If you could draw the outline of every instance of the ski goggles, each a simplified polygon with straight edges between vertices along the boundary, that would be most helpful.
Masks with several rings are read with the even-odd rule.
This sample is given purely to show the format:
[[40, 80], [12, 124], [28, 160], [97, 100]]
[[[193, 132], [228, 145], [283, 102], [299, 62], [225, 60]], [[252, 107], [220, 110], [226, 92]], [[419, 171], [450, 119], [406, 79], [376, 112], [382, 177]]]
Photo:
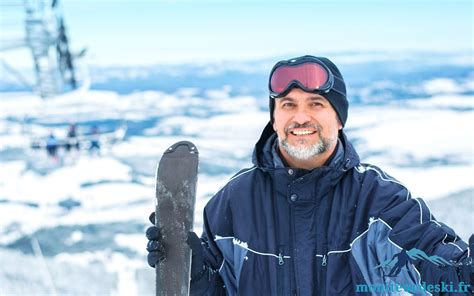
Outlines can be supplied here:
[[307, 92], [321, 94], [325, 94], [332, 90], [333, 90], [345, 96], [344, 87], [344, 82], [339, 78], [333, 75], [329, 68], [320, 60], [312, 56], [304, 56], [299, 58], [281, 61], [274, 66], [270, 74], [269, 83], [270, 98], [273, 99], [284, 96], [294, 87], [298, 87]]

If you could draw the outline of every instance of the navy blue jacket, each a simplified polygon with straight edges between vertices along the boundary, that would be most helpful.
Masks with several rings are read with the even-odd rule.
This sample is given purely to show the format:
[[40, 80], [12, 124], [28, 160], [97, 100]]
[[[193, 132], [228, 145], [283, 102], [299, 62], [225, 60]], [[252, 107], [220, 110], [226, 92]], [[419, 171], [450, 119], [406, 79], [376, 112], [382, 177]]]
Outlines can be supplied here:
[[[325, 166], [311, 170], [307, 170], [285, 167], [277, 152], [276, 135], [269, 123], [256, 146], [253, 158], [254, 166], [238, 173], [209, 201], [204, 210], [204, 230], [202, 238], [206, 245], [205, 260], [212, 270], [207, 293], [213, 295], [225, 294], [232, 295], [359, 295], [372, 294], [383, 295], [382, 291], [398, 284], [413, 290], [415, 295], [431, 295], [419, 287], [430, 284], [451, 283], [455, 289], [458, 280], [455, 268], [449, 265], [466, 256], [467, 244], [460, 240], [450, 228], [436, 221], [423, 200], [413, 198], [405, 186], [375, 166], [360, 163], [357, 153], [341, 131], [335, 152]], [[403, 259], [406, 252], [411, 255], [410, 260]], [[437, 294], [433, 286], [432, 295]]]

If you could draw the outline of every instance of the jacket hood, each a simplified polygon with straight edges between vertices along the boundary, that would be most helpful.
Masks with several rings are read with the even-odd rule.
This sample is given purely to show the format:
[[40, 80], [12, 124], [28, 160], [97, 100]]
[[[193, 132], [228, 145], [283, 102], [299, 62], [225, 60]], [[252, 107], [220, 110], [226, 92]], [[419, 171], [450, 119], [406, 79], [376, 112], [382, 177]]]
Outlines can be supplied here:
[[[275, 165], [274, 153], [272, 152], [273, 142], [277, 136], [274, 130], [271, 122], [268, 122], [254, 148], [252, 161], [255, 166], [266, 171], [271, 171], [277, 169]], [[338, 169], [346, 171], [359, 164], [360, 160], [358, 155], [352, 145], [348, 140], [342, 129], [339, 133], [339, 139], [343, 149], [342, 156], [341, 158], [331, 162], [330, 165], [334, 169]]]

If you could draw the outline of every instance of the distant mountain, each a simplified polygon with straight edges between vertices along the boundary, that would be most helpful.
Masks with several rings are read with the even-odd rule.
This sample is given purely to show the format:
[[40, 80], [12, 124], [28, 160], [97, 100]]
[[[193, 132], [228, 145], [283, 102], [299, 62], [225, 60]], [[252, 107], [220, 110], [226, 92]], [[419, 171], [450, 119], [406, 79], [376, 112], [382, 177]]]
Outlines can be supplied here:
[[[474, 75], [472, 53], [467, 52], [457, 53], [412, 52], [400, 53], [362, 52], [344, 52], [346, 53], [327, 54], [340, 67], [348, 86], [349, 99], [353, 103], [383, 103], [389, 101], [428, 96], [437, 91], [444, 93], [474, 94], [474, 87], [471, 82]], [[229, 95], [249, 95], [260, 97], [267, 95], [267, 85], [268, 73], [275, 61], [285, 57], [274, 57], [266, 59], [249, 61], [208, 63], [204, 64], [154, 65], [146, 66], [126, 66], [90, 67], [90, 74], [92, 81], [91, 89], [100, 90], [110, 90], [123, 94], [149, 90], [157, 90], [172, 94], [182, 88], [194, 88], [197, 95], [205, 95], [206, 90], [217, 89], [227, 86], [230, 90]], [[0, 77], [0, 92], [11, 91], [25, 91], [26, 89], [4, 73]], [[443, 80], [445, 85], [437, 88], [430, 87], [432, 80]]]

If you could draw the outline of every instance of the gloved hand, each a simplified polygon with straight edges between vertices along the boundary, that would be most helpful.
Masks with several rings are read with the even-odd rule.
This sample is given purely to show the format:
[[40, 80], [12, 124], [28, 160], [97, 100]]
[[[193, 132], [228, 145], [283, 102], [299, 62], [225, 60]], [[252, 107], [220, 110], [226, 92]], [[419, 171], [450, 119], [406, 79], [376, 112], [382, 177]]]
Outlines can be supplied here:
[[459, 278], [464, 283], [469, 285], [469, 290], [472, 294], [474, 286], [474, 233], [469, 239], [469, 249], [468, 254], [470, 255], [463, 260], [457, 265]]
[[159, 228], [155, 226], [155, 212], [152, 212], [149, 218], [150, 222], [154, 225], [146, 229], [146, 236], [149, 241], [146, 248], [148, 252], [147, 259], [149, 265], [154, 268], [157, 264], [165, 258], [165, 252], [163, 245], [160, 240], [161, 238], [161, 234]]
[[197, 236], [195, 232], [189, 232], [187, 237], [186, 242], [192, 251], [191, 275], [191, 286], [195, 282], [199, 281], [203, 276], [207, 269], [204, 260], [203, 251], [203, 247], [201, 239]]
[[[159, 262], [165, 259], [165, 250], [163, 245], [161, 241], [161, 236], [159, 228], [155, 226], [155, 211], [149, 217], [150, 222], [154, 225], [146, 229], [146, 236], [148, 240], [147, 249], [148, 253], [147, 258], [148, 263], [151, 267], [155, 267]], [[192, 251], [191, 276], [191, 283], [199, 281], [207, 270], [204, 260], [203, 255], [202, 242], [198, 236], [193, 232], [189, 232], [187, 237], [186, 242]]]

